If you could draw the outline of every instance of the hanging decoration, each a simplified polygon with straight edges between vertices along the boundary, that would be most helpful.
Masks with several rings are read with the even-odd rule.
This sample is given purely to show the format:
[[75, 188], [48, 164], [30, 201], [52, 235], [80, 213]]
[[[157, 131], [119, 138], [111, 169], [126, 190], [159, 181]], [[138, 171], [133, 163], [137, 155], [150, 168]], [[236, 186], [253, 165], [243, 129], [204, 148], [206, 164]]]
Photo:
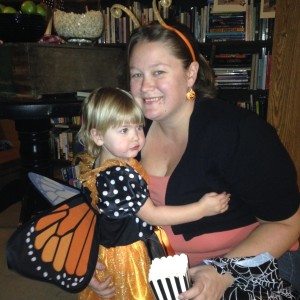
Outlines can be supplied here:
[[[131, 10], [125, 6], [120, 4], [113, 4], [111, 8], [111, 13], [114, 18], [120, 18], [122, 15], [122, 11], [124, 11], [130, 18], [134, 24], [135, 28], [141, 27], [141, 23]], [[160, 15], [159, 11], [156, 4], [156, 0], [153, 0], [152, 5], [155, 17], [161, 25], [166, 25], [166, 23], [165, 23]], [[172, 2], [172, 0], [160, 0], [159, 3], [162, 7], [167, 8], [171, 6]]]
[[135, 16], [131, 10], [123, 5], [119, 4], [114, 4], [111, 8], [111, 13], [114, 18], [120, 18], [122, 15], [122, 11], [124, 11], [130, 18], [133, 22], [136, 29], [137, 28], [141, 26], [141, 25], [139, 21], [136, 16]]

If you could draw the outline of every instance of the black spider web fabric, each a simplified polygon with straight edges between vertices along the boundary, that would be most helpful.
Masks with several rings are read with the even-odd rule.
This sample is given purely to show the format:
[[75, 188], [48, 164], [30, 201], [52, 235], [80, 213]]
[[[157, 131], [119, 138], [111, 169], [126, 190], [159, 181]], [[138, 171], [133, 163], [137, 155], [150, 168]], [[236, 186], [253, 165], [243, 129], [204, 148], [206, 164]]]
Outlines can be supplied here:
[[264, 299], [273, 300], [285, 300], [289, 299], [294, 300], [300, 300], [300, 294], [292, 290], [291, 284], [279, 277], [279, 271], [276, 259], [266, 252], [256, 257], [234, 258], [217, 258], [205, 260], [205, 263], [214, 266], [220, 274], [224, 274], [228, 272], [235, 278], [233, 285], [227, 289], [221, 300], [266, 300]]

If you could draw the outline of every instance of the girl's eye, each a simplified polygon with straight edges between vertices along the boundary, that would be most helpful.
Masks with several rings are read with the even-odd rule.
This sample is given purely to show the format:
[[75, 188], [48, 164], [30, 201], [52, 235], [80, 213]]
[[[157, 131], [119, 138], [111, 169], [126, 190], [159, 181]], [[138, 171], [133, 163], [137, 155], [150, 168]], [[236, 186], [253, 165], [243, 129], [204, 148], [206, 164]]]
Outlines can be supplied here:
[[126, 133], [128, 130], [128, 128], [123, 128], [119, 131], [123, 134]]
[[137, 126], [137, 129], [140, 130], [138, 131], [143, 130], [144, 126], [141, 124]]

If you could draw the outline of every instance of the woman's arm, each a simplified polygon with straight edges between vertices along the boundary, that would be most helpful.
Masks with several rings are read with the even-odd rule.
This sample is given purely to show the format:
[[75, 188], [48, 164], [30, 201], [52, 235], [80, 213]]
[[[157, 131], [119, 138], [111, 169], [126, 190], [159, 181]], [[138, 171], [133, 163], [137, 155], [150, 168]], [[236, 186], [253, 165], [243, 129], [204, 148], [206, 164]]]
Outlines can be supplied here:
[[300, 235], [300, 207], [295, 214], [289, 218], [284, 220], [274, 222], [270, 222], [258, 219], [260, 224], [249, 236], [249, 237], [242, 242], [236, 247], [227, 253], [226, 257], [230, 258], [234, 257], [238, 257], [251, 256], [259, 254], [263, 252], [268, 252], [275, 257], [278, 258], [289, 249], [296, 243]]
[[179, 295], [179, 300], [191, 300], [189, 299], [198, 300], [220, 300], [222, 297], [226, 289], [231, 286], [235, 279], [229, 274], [220, 275], [212, 266], [204, 265], [203, 265], [189, 269], [189, 274], [193, 282], [193, 287]]
[[178, 206], [155, 206], [149, 197], [147, 200], [137, 213], [138, 217], [150, 224], [155, 225], [175, 225], [194, 221], [206, 216], [209, 216], [225, 212], [228, 208], [228, 203], [230, 195], [224, 192], [219, 194], [215, 193], [208, 193], [203, 196], [199, 201], [190, 204]]
[[[300, 235], [300, 207], [294, 215], [287, 219], [275, 222], [267, 222], [259, 219], [260, 224], [248, 237], [236, 247], [227, 253], [225, 257], [229, 258], [250, 256], [254, 256], [264, 252], [268, 252], [275, 257], [278, 258], [287, 251], [289, 250], [292, 245], [296, 243]], [[193, 281], [194, 282], [192, 288], [180, 295], [179, 299], [184, 299], [203, 300], [207, 299], [214, 300], [219, 300], [226, 290], [234, 281], [234, 279], [232, 275], [228, 273], [221, 275], [211, 266], [207, 265], [202, 265], [193, 268], [190, 270], [190, 274]]]
[[[115, 287], [113, 286], [111, 277], [106, 278], [105, 281], [101, 282], [97, 279], [95, 275], [94, 275], [91, 280], [89, 284], [89, 288], [93, 290], [93, 292], [97, 294], [102, 299], [110, 299], [115, 296]], [[101, 270], [101, 271], [105, 269], [105, 265], [97, 261], [96, 270]]]

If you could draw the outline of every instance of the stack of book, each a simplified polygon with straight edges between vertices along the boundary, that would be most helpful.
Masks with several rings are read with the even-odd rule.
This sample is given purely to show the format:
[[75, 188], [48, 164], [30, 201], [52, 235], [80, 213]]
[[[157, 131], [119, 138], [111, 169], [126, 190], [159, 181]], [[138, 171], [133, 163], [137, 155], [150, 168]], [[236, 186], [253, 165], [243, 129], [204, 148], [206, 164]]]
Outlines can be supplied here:
[[69, 185], [77, 188], [81, 188], [81, 183], [78, 179], [79, 173], [79, 165], [73, 166], [69, 166], [61, 168], [62, 177], [64, 181], [66, 181]]
[[215, 77], [216, 84], [219, 89], [249, 89], [250, 85], [251, 72], [251, 68], [252, 54], [217, 54], [214, 59], [214, 66], [213, 68], [215, 73], [216, 79]]
[[75, 116], [71, 118], [53, 118], [51, 119], [53, 126], [50, 135], [50, 139], [52, 155], [54, 159], [60, 159], [72, 161], [75, 154], [82, 150], [82, 146], [77, 140], [77, 133], [79, 129], [81, 121], [81, 116]]
[[272, 55], [268, 52], [267, 53], [266, 48], [262, 48], [260, 53], [256, 53], [252, 55], [252, 68], [251, 66], [252, 73], [251, 80], [250, 89], [255, 90], [265, 90], [269, 89], [270, 80], [270, 76], [272, 59]]
[[215, 42], [235, 40], [245, 40], [246, 16], [245, 12], [239, 12], [235, 13], [218, 13], [210, 14], [208, 30], [206, 34], [206, 42]]

